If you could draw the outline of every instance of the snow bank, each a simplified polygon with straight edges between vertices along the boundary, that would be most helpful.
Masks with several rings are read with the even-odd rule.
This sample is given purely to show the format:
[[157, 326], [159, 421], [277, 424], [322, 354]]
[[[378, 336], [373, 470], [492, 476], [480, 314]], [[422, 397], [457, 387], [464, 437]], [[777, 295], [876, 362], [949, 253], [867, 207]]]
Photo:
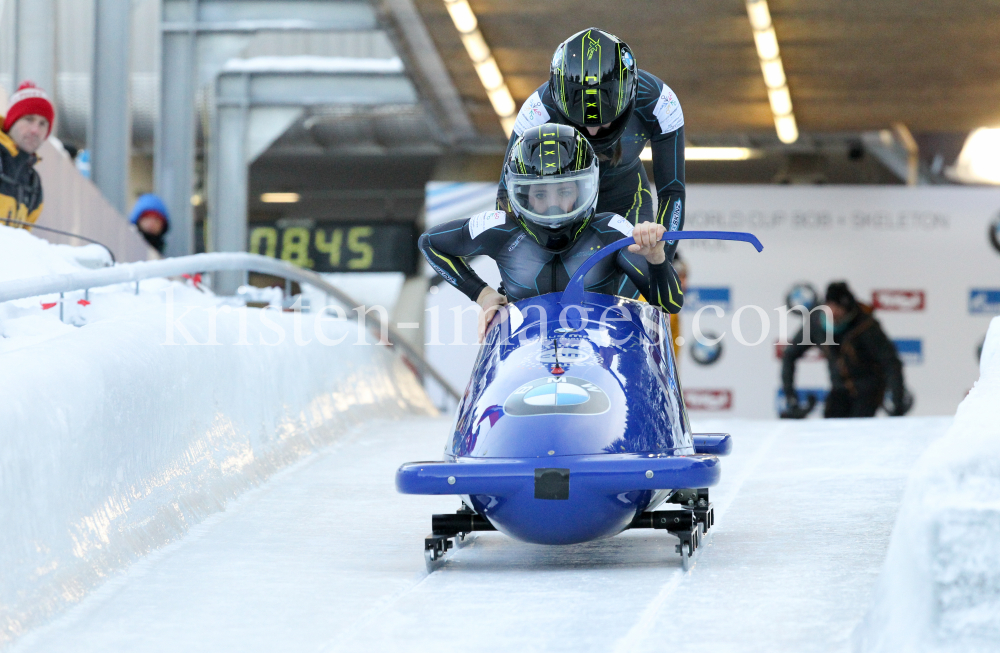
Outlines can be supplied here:
[[911, 474], [872, 607], [855, 634], [855, 650], [864, 653], [909, 651], [913, 652], [1000, 651], [1000, 318], [993, 318], [981, 356], [979, 380], [958, 409], [953, 426], [945, 436], [929, 448]]
[[[376, 341], [347, 320], [228, 305], [191, 285], [161, 280], [143, 282], [138, 296], [133, 285], [91, 290], [88, 304], [79, 304], [83, 292], [67, 295], [61, 322], [55, 296], [0, 303], [0, 647], [86, 594], [110, 574], [176, 537], [279, 469], [330, 442], [351, 425], [373, 416], [383, 418], [435, 412], [421, 386], [406, 366], [388, 348], [362, 343]], [[85, 268], [69, 248], [50, 245], [23, 231], [0, 228], [0, 282], [29, 275], [74, 272]]]

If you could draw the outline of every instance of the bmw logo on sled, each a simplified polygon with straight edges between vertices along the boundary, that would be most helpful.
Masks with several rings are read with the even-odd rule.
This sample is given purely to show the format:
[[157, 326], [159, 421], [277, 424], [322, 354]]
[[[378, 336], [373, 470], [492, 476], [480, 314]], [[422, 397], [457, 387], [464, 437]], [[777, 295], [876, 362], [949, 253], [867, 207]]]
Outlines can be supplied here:
[[[459, 513], [432, 516], [432, 534], [425, 539], [425, 552], [431, 571], [446, 552], [474, 531], [497, 530], [524, 542], [557, 545], [579, 543], [612, 536], [630, 528], [660, 528], [680, 538], [677, 550], [685, 567], [714, 519], [707, 488], [716, 484], [720, 475], [719, 457], [732, 450], [729, 434], [692, 435], [677, 374], [668, 319], [659, 309], [639, 301], [584, 291], [583, 277], [599, 260], [634, 242], [628, 237], [598, 251], [580, 267], [564, 290], [512, 303], [492, 321], [460, 405], [443, 461], [405, 463], [396, 473], [396, 487], [403, 494], [457, 494], [464, 502]], [[729, 232], [666, 232], [663, 241], [707, 238], [745, 241], [763, 249], [752, 234]]]

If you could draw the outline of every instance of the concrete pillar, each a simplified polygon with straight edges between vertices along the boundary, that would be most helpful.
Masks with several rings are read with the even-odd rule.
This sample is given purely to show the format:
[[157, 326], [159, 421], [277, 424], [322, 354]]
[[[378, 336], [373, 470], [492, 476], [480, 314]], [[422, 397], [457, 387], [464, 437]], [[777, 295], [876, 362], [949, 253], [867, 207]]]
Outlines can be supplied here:
[[[246, 150], [246, 138], [250, 113], [248, 92], [245, 87], [249, 82], [249, 76], [243, 76], [241, 80], [243, 86], [243, 103], [217, 106], [211, 145], [211, 160], [213, 169], [210, 173], [210, 250], [220, 252], [237, 252], [246, 251], [249, 177]], [[213, 289], [217, 294], [228, 295], [235, 294], [242, 280], [242, 272], [217, 272], [213, 279]]]
[[[171, 227], [165, 238], [165, 256], [180, 256], [194, 253], [194, 221], [191, 201], [195, 158], [196, 118], [195, 96], [196, 82], [195, 47], [196, 33], [192, 30], [166, 31], [162, 31], [159, 116], [155, 138], [154, 177], [156, 191], [165, 202], [171, 218]], [[197, 0], [193, 0], [189, 3], [173, 3], [170, 7], [174, 13], [169, 18], [174, 21], [194, 22], [197, 16]], [[164, 12], [169, 6], [164, 2]]]
[[95, 0], [94, 52], [91, 79], [91, 113], [88, 132], [88, 147], [91, 153], [91, 178], [111, 205], [125, 215], [128, 211], [131, 128], [129, 105], [131, 0]]
[[14, 83], [9, 92], [13, 93], [23, 80], [32, 80], [54, 100], [56, 91], [56, 22], [55, 18], [56, 4], [55, 0], [15, 0], [15, 26], [16, 46], [14, 50]]

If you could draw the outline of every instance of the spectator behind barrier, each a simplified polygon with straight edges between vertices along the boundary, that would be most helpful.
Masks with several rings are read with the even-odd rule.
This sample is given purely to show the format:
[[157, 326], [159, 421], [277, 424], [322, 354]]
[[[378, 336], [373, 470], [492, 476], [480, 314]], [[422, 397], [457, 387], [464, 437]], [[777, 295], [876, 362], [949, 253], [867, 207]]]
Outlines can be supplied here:
[[142, 195], [138, 198], [130, 215], [130, 222], [135, 225], [149, 244], [162, 254], [164, 246], [164, 236], [169, 229], [169, 217], [167, 209], [164, 203], [157, 195], [151, 193]]
[[41, 180], [34, 167], [38, 160], [36, 152], [50, 135], [54, 118], [53, 106], [46, 94], [29, 81], [24, 81], [10, 99], [10, 107], [3, 121], [0, 133], [0, 224], [7, 220], [35, 223], [44, 207]]
[[[858, 302], [845, 282], [833, 282], [828, 286], [825, 303], [832, 315], [833, 324], [828, 326], [825, 312], [815, 311], [809, 315], [809, 340], [805, 340], [803, 331], [798, 332], [784, 352], [782, 359], [782, 380], [787, 408], [781, 412], [781, 418], [804, 418], [815, 405], [815, 398], [810, 395], [808, 405], [801, 407], [794, 386], [795, 363], [810, 346], [819, 346], [828, 360], [831, 386], [824, 409], [824, 417], [872, 417], [887, 398], [886, 410], [892, 416], [904, 416], [912, 406], [912, 397], [904, 386], [902, 366], [895, 347], [872, 314], [871, 307]], [[825, 344], [829, 329], [832, 333], [834, 344]]]

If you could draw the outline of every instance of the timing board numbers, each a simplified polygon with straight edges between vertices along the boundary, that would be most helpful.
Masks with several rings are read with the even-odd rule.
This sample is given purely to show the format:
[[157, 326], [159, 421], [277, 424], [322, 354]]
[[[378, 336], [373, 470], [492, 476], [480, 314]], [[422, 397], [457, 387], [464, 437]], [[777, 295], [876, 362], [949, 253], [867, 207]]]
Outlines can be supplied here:
[[311, 226], [287, 226], [271, 223], [251, 227], [247, 251], [282, 260], [297, 266], [321, 272], [344, 271], [400, 271], [410, 275], [416, 270], [416, 239], [415, 226], [408, 224], [345, 225], [338, 223], [322, 223]]

